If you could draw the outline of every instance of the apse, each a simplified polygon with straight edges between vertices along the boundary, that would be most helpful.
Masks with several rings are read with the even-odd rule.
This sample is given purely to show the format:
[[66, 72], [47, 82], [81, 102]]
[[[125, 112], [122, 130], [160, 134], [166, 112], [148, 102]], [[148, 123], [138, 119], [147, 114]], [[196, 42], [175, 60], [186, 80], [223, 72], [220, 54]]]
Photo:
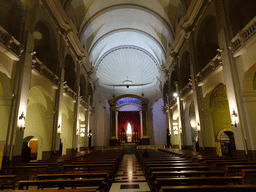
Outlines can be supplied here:
[[118, 108], [118, 119], [117, 117], [118, 125], [118, 137], [119, 141], [124, 143], [129, 142], [138, 142], [141, 137], [141, 115], [140, 111], [141, 107], [141, 102], [139, 99], [128, 97], [120, 99], [115, 103], [117, 103], [116, 107]]

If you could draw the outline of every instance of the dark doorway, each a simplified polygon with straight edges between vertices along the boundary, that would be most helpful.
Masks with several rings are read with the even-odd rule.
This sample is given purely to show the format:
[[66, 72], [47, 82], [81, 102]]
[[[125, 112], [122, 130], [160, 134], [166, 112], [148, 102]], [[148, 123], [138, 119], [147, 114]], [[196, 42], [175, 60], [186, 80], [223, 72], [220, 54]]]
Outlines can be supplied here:
[[222, 133], [221, 137], [220, 137], [222, 153], [222, 156], [232, 157], [235, 156], [236, 147], [235, 146], [234, 136], [233, 132], [229, 131], [225, 131], [227, 132]]

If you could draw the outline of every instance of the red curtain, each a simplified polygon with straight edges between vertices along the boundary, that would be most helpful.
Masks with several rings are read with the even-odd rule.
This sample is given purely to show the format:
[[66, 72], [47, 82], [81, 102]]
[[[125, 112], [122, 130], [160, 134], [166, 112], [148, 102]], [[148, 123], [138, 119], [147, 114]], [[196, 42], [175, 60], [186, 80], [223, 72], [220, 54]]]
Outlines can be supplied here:
[[120, 138], [120, 135], [123, 127], [126, 132], [127, 130], [127, 126], [129, 122], [130, 124], [132, 129], [132, 133], [134, 133], [134, 131], [136, 128], [139, 133], [139, 138], [141, 138], [140, 121], [140, 112], [138, 111], [120, 111], [122, 112], [118, 112], [118, 138]]

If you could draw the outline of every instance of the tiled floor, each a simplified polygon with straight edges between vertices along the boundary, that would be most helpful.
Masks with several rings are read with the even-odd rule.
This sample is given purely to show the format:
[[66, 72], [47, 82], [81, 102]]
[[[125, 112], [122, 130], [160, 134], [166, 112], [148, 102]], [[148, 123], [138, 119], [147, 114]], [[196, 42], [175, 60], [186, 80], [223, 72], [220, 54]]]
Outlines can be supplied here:
[[148, 192], [151, 190], [150, 189], [144, 176], [140, 166], [135, 156], [135, 154], [125, 154], [122, 161], [120, 166], [116, 177], [110, 189], [110, 192]]

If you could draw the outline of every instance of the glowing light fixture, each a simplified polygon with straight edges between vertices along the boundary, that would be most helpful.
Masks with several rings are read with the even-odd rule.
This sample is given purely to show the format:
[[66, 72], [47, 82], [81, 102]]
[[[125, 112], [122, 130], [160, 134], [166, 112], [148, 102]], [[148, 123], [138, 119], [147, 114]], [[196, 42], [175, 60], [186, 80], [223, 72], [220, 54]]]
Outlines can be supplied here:
[[231, 116], [232, 117], [232, 121], [231, 125], [237, 127], [237, 114], [233, 108], [233, 110]]
[[80, 124], [80, 137], [84, 138], [83, 137], [85, 136], [85, 132], [86, 124]]
[[19, 117], [19, 122], [18, 120], [19, 126], [20, 131], [21, 129], [25, 129], [25, 116], [23, 111]]
[[61, 129], [61, 127], [59, 123], [57, 131], [58, 135], [62, 134]]
[[174, 135], [178, 135], [178, 122], [174, 122], [172, 123], [173, 127]]
[[127, 126], [127, 132], [126, 130], [127, 134], [131, 134], [132, 132], [130, 123], [128, 123]]

